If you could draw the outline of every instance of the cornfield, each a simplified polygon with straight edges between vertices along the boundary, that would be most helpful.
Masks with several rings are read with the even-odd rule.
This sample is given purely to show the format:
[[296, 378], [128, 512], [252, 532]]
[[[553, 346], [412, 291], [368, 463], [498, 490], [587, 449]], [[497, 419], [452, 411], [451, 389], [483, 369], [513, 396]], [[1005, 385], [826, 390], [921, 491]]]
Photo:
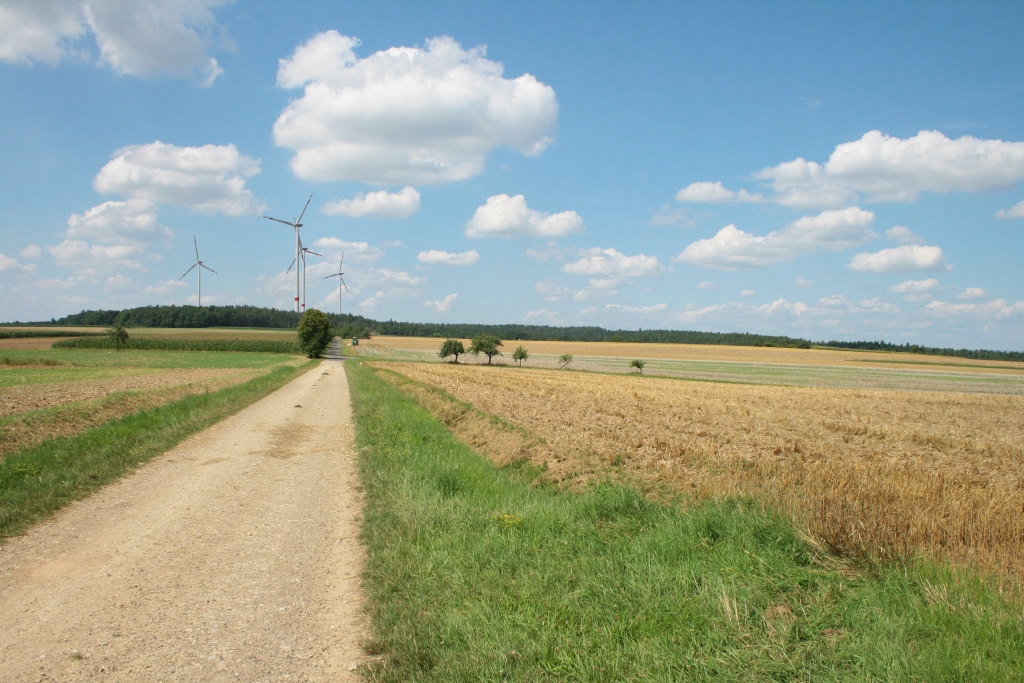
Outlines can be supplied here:
[[[526, 457], [546, 466], [550, 477], [570, 481], [618, 474], [699, 498], [753, 496], [785, 511], [817, 539], [840, 552], [857, 556], [900, 557], [923, 553], [1024, 577], [1024, 396], [855, 390], [708, 383], [550, 371], [411, 363], [389, 363], [385, 366], [415, 381], [442, 390], [533, 435], [543, 446], [497, 445], [503, 459]], [[489, 440], [478, 425], [469, 440], [482, 448]]]
[[[295, 341], [256, 339], [205, 339], [166, 337], [151, 337], [135, 336], [129, 338], [124, 348], [131, 350], [196, 351], [259, 352], [301, 355], [303, 353]], [[115, 349], [115, 342], [107, 336], [90, 336], [56, 341], [51, 348], [78, 349]]]

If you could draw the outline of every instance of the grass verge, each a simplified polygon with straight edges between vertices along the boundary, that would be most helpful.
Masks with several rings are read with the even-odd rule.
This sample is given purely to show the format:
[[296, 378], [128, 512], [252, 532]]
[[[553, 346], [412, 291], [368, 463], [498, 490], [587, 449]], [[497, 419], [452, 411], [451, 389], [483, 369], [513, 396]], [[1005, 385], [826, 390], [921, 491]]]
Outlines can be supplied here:
[[245, 383], [210, 393], [190, 396], [153, 409], [140, 411], [71, 437], [53, 439], [7, 456], [0, 461], [0, 539], [15, 534], [74, 500], [82, 498], [153, 457], [166, 451], [187, 437], [233, 414], [277, 389], [309, 368], [313, 361], [299, 366], [283, 365]]
[[630, 488], [605, 483], [581, 494], [527, 483], [535, 473], [495, 468], [453, 437], [443, 425], [360, 362], [347, 363], [367, 498], [363, 534], [369, 550], [365, 579], [376, 636], [368, 648], [383, 659], [369, 674], [378, 681], [505, 681], [1018, 680], [1024, 671], [1024, 625], [1019, 606], [1008, 603], [986, 584], [938, 565], [886, 566], [855, 570], [800, 539], [788, 523], [743, 500], [702, 504], [685, 510], [651, 503]]

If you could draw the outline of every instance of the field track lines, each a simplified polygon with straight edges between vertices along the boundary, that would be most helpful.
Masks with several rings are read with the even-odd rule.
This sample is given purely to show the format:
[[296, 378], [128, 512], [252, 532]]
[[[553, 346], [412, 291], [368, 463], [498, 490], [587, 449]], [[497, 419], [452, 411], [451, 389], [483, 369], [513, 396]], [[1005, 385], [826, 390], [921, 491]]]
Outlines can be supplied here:
[[327, 361], [239, 413], [198, 434], [129, 475], [0, 546], [0, 670], [4, 681], [60, 680], [166, 681], [359, 680], [354, 666], [365, 657], [359, 645], [364, 635], [359, 577], [364, 557], [357, 539], [360, 508], [347, 383], [342, 363]]

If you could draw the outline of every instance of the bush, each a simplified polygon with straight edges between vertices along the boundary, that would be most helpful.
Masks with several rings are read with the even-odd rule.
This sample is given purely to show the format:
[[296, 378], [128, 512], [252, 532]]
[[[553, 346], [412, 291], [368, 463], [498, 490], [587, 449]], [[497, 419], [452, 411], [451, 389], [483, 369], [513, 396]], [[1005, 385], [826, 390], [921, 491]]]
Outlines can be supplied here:
[[560, 356], [559, 360], [560, 368], [564, 368], [568, 366], [572, 363], [574, 359], [572, 354], [567, 353]]
[[121, 324], [115, 324], [107, 333], [115, 346], [117, 351], [121, 351], [127, 344], [130, 338], [126, 329]]
[[298, 327], [299, 344], [304, 353], [310, 358], [317, 358], [321, 356], [330, 344], [333, 338], [333, 331], [328, 317], [322, 312], [316, 309], [310, 309], [305, 312], [300, 320]]
[[645, 366], [645, 361], [639, 359], [635, 359], [631, 361], [629, 368], [636, 368], [642, 373]]

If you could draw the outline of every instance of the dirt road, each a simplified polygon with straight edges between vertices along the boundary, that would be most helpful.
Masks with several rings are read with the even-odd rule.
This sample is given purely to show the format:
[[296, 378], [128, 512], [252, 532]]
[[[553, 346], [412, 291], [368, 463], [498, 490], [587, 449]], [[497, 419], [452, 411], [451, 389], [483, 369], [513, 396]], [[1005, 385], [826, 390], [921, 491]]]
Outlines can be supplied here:
[[341, 361], [328, 361], [240, 413], [195, 436], [131, 474], [0, 548], [0, 677], [5, 681], [342, 681], [359, 679], [353, 667], [365, 658], [358, 646], [363, 634], [358, 576], [363, 556], [356, 539], [359, 508], [348, 390]]

